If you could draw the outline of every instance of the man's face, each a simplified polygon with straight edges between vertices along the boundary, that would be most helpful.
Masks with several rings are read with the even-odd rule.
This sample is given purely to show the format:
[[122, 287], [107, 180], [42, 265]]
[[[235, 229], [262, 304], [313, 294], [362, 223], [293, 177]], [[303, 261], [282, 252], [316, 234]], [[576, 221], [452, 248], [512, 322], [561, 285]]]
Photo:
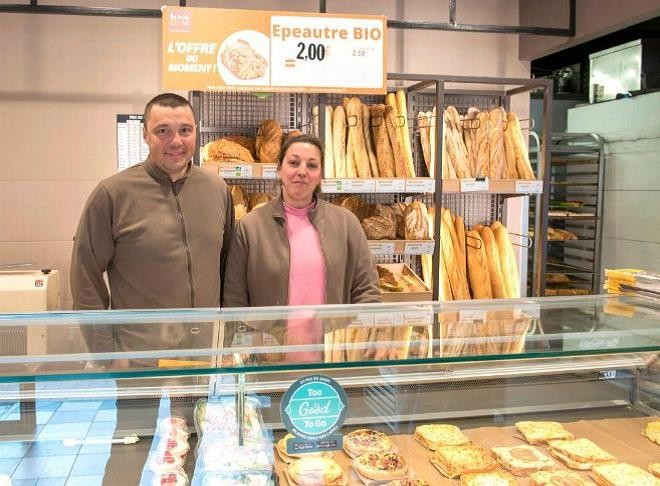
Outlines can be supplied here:
[[184, 176], [194, 151], [196, 142], [195, 122], [193, 112], [188, 106], [172, 107], [153, 105], [150, 110], [144, 132], [144, 139], [148, 146], [151, 160], [174, 181]]

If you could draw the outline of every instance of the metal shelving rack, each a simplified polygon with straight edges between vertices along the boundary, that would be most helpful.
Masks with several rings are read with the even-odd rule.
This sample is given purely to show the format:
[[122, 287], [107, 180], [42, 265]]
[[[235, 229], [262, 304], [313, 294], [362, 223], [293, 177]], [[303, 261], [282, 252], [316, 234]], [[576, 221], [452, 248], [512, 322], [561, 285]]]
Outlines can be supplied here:
[[[546, 295], [546, 286], [551, 285], [560, 292], [575, 292], [575, 288], [595, 294], [600, 292], [601, 280], [601, 251], [604, 166], [603, 143], [599, 136], [594, 134], [555, 133], [551, 134], [550, 154], [550, 181], [548, 225], [553, 228], [566, 230], [575, 234], [577, 239], [547, 240], [547, 261], [546, 272], [549, 277], [553, 275], [565, 275], [571, 281], [563, 283], [544, 282], [543, 295]], [[564, 211], [568, 214], [557, 214]]]
[[[408, 118], [414, 161], [418, 175], [427, 175], [423, 160], [417, 124], [417, 111], [427, 111], [436, 105], [443, 108], [451, 104], [463, 115], [471, 105], [484, 110], [497, 105], [509, 109], [510, 96], [541, 89], [544, 96], [544, 126], [550, 126], [550, 105], [552, 97], [551, 81], [538, 79], [494, 78], [436, 75], [421, 75], [390, 73], [387, 78], [392, 90], [405, 89], [407, 96]], [[255, 135], [260, 122], [270, 117], [279, 120], [285, 132], [294, 129], [311, 132], [313, 105], [319, 105], [319, 133], [324, 133], [324, 104], [341, 104], [341, 96], [325, 94], [277, 93], [264, 97], [249, 93], [210, 93], [193, 91], [189, 95], [199, 122], [199, 146], [220, 137], [232, 134]], [[360, 194], [368, 203], [386, 203], [400, 201], [407, 197], [421, 200], [438, 208], [446, 207], [463, 216], [467, 225], [490, 222], [502, 218], [507, 198], [528, 195], [538, 207], [547, 208], [547, 197], [549, 185], [548, 172], [544, 170], [550, 133], [541, 133], [541, 154], [537, 178], [543, 181], [543, 191], [539, 194], [508, 193], [497, 187], [485, 192], [460, 193], [451, 188], [450, 193], [443, 192], [442, 168], [442, 123], [436, 123], [436, 130], [435, 191], [430, 193]], [[532, 277], [533, 287], [530, 294], [538, 296], [545, 277], [545, 231], [547, 224], [547, 211], [542, 211], [533, 221], [538, 237], [533, 240]], [[275, 180], [251, 178], [231, 180], [251, 191], [271, 192], [275, 190]], [[406, 263], [421, 276], [421, 259], [418, 255], [376, 255], [377, 261]], [[435, 211], [433, 269], [439, 268], [440, 242], [439, 237], [441, 220], [440, 211]], [[366, 104], [385, 103], [384, 95], [359, 96]], [[438, 271], [434, 272], [433, 299], [438, 300]], [[326, 194], [327, 199], [333, 199], [338, 194]], [[195, 161], [199, 163], [197, 149]], [[527, 217], [526, 206], [523, 218]]]

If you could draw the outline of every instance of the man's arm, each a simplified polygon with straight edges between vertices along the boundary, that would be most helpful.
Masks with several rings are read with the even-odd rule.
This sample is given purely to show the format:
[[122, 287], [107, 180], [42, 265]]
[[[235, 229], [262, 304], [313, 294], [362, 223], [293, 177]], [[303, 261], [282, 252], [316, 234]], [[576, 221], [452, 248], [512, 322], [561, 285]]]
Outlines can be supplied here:
[[220, 298], [220, 306], [223, 307], [223, 292], [225, 281], [227, 259], [231, 242], [235, 228], [233, 199], [229, 190], [226, 190], [227, 206], [223, 236], [223, 243], [220, 256], [220, 276], [221, 282], [220, 289], [221, 293]]

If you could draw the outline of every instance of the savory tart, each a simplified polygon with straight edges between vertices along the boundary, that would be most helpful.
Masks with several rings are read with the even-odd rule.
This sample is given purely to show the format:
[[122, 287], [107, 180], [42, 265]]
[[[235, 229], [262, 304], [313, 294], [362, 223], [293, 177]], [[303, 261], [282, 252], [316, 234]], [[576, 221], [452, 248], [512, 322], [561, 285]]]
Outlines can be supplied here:
[[568, 470], [555, 470], [553, 471], [541, 471], [534, 473], [530, 476], [529, 486], [594, 486], [596, 484], [575, 472]]
[[525, 476], [536, 471], [556, 469], [555, 463], [548, 457], [531, 446], [524, 445], [513, 447], [493, 447], [492, 450], [497, 460], [506, 470], [515, 475], [520, 476]]
[[305, 486], [327, 486], [340, 484], [343, 472], [340, 466], [333, 459], [323, 457], [313, 456], [303, 458], [292, 462], [288, 467], [288, 473], [290, 478], [296, 485]]
[[350, 454], [357, 456], [367, 453], [377, 453], [390, 451], [392, 447], [392, 442], [384, 433], [371, 429], [359, 429], [344, 436], [343, 443], [344, 449]]
[[385, 486], [430, 486], [428, 482], [424, 480], [418, 479], [413, 479], [408, 478], [404, 479], [399, 479], [391, 481], [385, 484]]
[[366, 478], [380, 481], [394, 479], [400, 479], [404, 478], [408, 470], [408, 466], [406, 460], [400, 454], [389, 452], [384, 453], [369, 453], [363, 454], [354, 459], [353, 466], [360, 475]]
[[551, 440], [560, 439], [564, 439], [569, 440], [574, 438], [574, 436], [564, 428], [562, 424], [558, 422], [542, 421], [522, 421], [516, 423], [515, 426], [523, 436], [525, 440], [531, 444], [545, 444]]
[[570, 468], [581, 470], [588, 470], [593, 468], [595, 464], [612, 462], [616, 462], [616, 458], [612, 455], [605, 451], [588, 439], [581, 438], [574, 440], [554, 440], [549, 442], [549, 452], [554, 456], [559, 459]]
[[597, 483], [603, 486], [627, 486], [631, 485], [638, 486], [660, 486], [660, 480], [645, 470], [636, 466], [624, 463], [618, 463], [614, 464], [608, 464], [594, 465], [592, 473]]
[[501, 471], [490, 471], [492, 472], [478, 473], [472, 473], [461, 475], [460, 482], [461, 486], [516, 486], [518, 481], [509, 473]]
[[660, 421], [654, 421], [647, 424], [643, 433], [648, 439], [660, 445]]
[[416, 427], [414, 437], [427, 448], [433, 451], [437, 449], [437, 447], [445, 445], [465, 445], [469, 444], [469, 439], [462, 433], [458, 427], [448, 424], [429, 424]]
[[487, 472], [491, 471], [497, 467], [497, 463], [489, 452], [484, 448], [472, 445], [462, 445], [460, 446], [441, 446], [437, 448], [433, 457], [432, 461], [441, 471], [446, 476], [450, 478], [455, 478], [466, 473]]

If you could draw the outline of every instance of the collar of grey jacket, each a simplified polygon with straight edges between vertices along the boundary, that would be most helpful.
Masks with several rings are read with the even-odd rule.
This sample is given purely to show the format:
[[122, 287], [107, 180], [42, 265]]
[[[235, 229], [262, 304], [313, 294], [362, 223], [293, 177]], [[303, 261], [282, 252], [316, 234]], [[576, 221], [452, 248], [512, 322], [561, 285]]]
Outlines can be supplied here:
[[[318, 198], [316, 194], [313, 194], [314, 205], [310, 211], [309, 215], [310, 219], [313, 223], [318, 223], [325, 217], [325, 205], [330, 203]], [[280, 194], [273, 200], [271, 205], [273, 218], [281, 222], [285, 221], [285, 213], [282, 196]]]
[[[172, 182], [168, 174], [161, 169], [148, 157], [143, 163], [145, 171], [155, 180], [159, 183], [163, 185], [171, 186]], [[190, 174], [191, 170], [192, 163], [190, 161], [187, 168], [186, 174], [181, 178], [176, 181], [175, 186], [178, 191]]]

